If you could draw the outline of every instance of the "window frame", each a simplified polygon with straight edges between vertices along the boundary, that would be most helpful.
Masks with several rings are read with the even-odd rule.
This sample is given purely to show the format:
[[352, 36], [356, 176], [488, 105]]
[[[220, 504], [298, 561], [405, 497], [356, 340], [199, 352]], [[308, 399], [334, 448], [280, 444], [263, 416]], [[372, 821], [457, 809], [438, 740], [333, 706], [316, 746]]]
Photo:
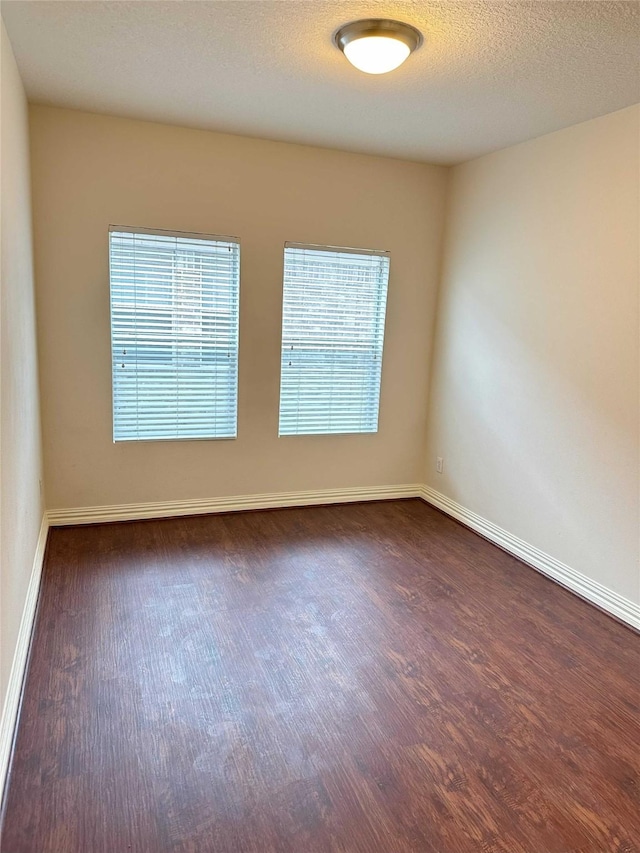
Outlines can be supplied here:
[[[238, 439], [240, 352], [240, 308], [241, 286], [241, 241], [239, 237], [197, 232], [109, 224], [108, 232], [108, 264], [110, 353], [111, 416], [112, 443], [116, 445], [133, 443], [211, 441], [232, 441]], [[116, 417], [115, 396], [113, 300], [111, 272], [111, 233], [125, 233], [164, 237], [171, 237], [213, 242], [227, 242], [237, 245], [237, 306], [235, 328], [236, 371], [235, 376], [235, 431], [234, 435], [212, 436], [136, 436], [116, 438]], [[175, 343], [171, 340], [170, 347], [175, 347]]]
[[[356, 436], [377, 435], [380, 430], [380, 407], [382, 396], [382, 380], [386, 333], [386, 326], [391, 260], [390, 250], [350, 247], [289, 241], [285, 241], [282, 256], [282, 263], [281, 336], [279, 356], [280, 360], [280, 374], [278, 412], [278, 438], [345, 436]], [[304, 250], [387, 258], [387, 275], [381, 300], [377, 304], [376, 309], [382, 315], [382, 329], [380, 355], [379, 380], [377, 390], [377, 414], [374, 430], [362, 430], [295, 432], [282, 432], [281, 425], [281, 411], [282, 403], [285, 324], [286, 256], [287, 249]]]

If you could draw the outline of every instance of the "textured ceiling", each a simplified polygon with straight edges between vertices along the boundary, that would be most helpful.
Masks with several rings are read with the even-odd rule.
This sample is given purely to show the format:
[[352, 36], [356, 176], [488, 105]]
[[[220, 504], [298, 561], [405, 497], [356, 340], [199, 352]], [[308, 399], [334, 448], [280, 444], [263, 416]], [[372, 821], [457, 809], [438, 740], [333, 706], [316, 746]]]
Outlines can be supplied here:
[[[635, 2], [580, 2], [557, 0], [530, 2], [362, 2], [314, 0], [209, 0], [173, 2], [41, 2], [37, 0], [4, 0], [2, 11], [29, 97], [36, 102], [249, 135], [441, 163], [454, 163], [627, 106], [640, 100], [639, 81], [640, 6]], [[387, 76], [367, 76], [351, 67], [330, 40], [334, 31], [348, 20], [370, 16], [399, 18], [421, 29], [426, 42], [401, 68]]]

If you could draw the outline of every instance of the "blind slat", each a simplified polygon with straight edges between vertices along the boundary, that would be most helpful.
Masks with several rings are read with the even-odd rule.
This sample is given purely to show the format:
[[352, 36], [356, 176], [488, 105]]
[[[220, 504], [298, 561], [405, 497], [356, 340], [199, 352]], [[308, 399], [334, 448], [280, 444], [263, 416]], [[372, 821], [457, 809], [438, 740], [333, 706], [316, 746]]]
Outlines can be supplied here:
[[233, 239], [140, 230], [111, 228], [110, 233], [110, 266], [114, 440], [230, 438], [237, 436], [238, 319], [239, 307], [239, 243]]
[[284, 256], [284, 287], [279, 435], [349, 433], [369, 433], [377, 431], [386, 303], [389, 269], [389, 255], [381, 252], [286, 244]]

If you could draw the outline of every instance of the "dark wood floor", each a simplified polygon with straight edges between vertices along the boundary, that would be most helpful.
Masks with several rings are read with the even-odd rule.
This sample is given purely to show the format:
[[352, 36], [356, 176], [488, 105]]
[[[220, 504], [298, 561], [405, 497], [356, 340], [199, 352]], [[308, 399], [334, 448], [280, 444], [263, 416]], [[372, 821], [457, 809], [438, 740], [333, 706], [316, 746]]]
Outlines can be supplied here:
[[34, 643], [7, 802], [2, 851], [6, 853], [167, 853], [339, 853], [629, 853], [640, 850], [640, 637], [418, 500], [385, 503], [274, 511], [61, 529], [51, 531]]

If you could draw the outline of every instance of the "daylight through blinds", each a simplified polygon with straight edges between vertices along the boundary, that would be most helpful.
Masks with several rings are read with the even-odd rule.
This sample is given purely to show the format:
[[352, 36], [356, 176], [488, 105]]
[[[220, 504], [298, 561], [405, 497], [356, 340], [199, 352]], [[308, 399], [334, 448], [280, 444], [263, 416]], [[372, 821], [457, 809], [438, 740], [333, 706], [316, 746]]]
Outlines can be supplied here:
[[377, 432], [389, 259], [388, 253], [334, 248], [311, 247], [286, 243], [284, 258], [284, 286], [279, 435]]
[[239, 244], [234, 239], [112, 228], [110, 232], [110, 269], [114, 440], [231, 438], [236, 436], [237, 403], [239, 274]]

